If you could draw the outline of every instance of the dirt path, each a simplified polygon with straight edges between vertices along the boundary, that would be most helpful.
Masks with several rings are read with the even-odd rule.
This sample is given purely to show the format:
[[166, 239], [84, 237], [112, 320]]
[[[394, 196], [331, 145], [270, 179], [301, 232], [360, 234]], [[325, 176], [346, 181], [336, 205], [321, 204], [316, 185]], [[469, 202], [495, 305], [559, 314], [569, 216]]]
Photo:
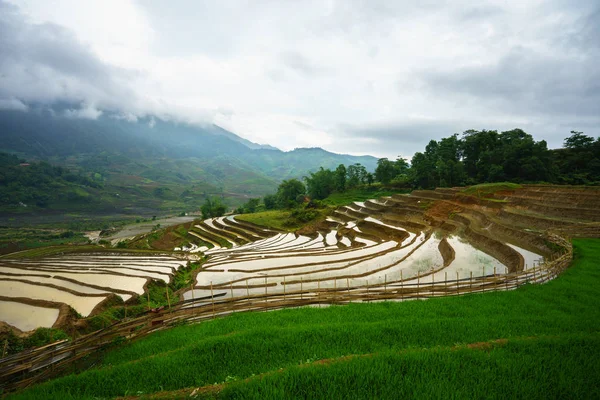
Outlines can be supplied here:
[[192, 215], [188, 216], [174, 217], [139, 223], [124, 226], [121, 230], [110, 236], [102, 238], [109, 241], [120, 240], [134, 237], [141, 234], [151, 232], [153, 227], [160, 223], [161, 228], [164, 228], [188, 222], [190, 222], [199, 217]]

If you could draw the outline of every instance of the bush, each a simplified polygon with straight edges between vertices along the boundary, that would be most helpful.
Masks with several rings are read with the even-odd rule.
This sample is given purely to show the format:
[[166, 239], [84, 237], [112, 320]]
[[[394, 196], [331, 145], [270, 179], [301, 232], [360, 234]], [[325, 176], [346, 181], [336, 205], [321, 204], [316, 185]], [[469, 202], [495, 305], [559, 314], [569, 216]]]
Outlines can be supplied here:
[[319, 216], [319, 212], [313, 209], [309, 209], [300, 208], [293, 210], [291, 214], [291, 217], [298, 221], [303, 222], [308, 222], [313, 220]]

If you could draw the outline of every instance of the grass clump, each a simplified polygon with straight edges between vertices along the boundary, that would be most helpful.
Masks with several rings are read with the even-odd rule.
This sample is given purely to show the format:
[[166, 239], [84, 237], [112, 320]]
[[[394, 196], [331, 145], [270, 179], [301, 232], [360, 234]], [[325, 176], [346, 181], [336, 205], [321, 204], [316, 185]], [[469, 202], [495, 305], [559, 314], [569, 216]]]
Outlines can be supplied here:
[[55, 328], [38, 328], [31, 335], [24, 337], [15, 335], [11, 330], [7, 334], [3, 335], [2, 346], [6, 345], [6, 355], [17, 353], [29, 348], [42, 346], [57, 341], [70, 338], [63, 330]]
[[373, 186], [369, 188], [354, 189], [339, 193], [334, 193], [322, 200], [323, 204], [336, 207], [341, 206], [348, 205], [356, 201], [363, 201], [371, 199], [376, 199], [385, 196], [390, 196], [399, 193], [407, 193], [411, 191], [407, 190], [392, 190], [379, 187]]
[[273, 210], [249, 214], [243, 214], [236, 216], [236, 219], [252, 223], [261, 226], [292, 232], [302, 228], [307, 225], [316, 220], [325, 218], [329, 211], [328, 209], [309, 209], [300, 208], [289, 210]]
[[471, 186], [463, 190], [462, 193], [469, 195], [475, 196], [480, 198], [491, 197], [496, 193], [502, 191], [513, 191], [522, 188], [522, 186], [518, 184], [509, 182], [500, 182], [496, 183], [487, 183]]

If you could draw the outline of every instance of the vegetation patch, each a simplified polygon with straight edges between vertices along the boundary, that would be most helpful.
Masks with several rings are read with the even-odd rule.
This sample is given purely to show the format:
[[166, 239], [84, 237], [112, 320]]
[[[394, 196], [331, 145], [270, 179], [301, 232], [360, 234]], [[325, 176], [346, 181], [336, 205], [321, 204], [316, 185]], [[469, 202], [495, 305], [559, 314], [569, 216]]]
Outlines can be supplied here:
[[[252, 398], [397, 398], [399, 392], [408, 398], [416, 390], [428, 397], [441, 397], [450, 390], [462, 397], [481, 397], [524, 396], [528, 398], [593, 397], [598, 396], [600, 309], [600, 270], [596, 267], [600, 254], [600, 239], [574, 240], [575, 258], [573, 266], [556, 279], [543, 285], [528, 285], [513, 291], [430, 299], [426, 301], [395, 302], [314, 308], [291, 309], [267, 313], [244, 313], [195, 325], [183, 326], [160, 332], [110, 351], [95, 368], [76, 375], [65, 376], [15, 394], [11, 398], [82, 398], [126, 396], [147, 396], [153, 393], [191, 388], [186, 396], [195, 388], [225, 384], [214, 392], [198, 391], [202, 396]], [[264, 373], [263, 379], [251, 379]]]
[[399, 190], [388, 189], [379, 185], [374, 185], [371, 187], [367, 187], [354, 189], [343, 192], [337, 192], [330, 195], [322, 201], [325, 205], [337, 207], [351, 204], [357, 201], [362, 201], [391, 195], [399, 193], [409, 193], [410, 191], [406, 189], [397, 189]]
[[487, 183], [475, 185], [469, 187], [463, 190], [462, 193], [469, 195], [475, 196], [479, 198], [487, 198], [492, 196], [498, 192], [509, 191], [513, 191], [522, 188], [522, 185], [514, 183], [508, 182], [500, 182], [496, 183]]

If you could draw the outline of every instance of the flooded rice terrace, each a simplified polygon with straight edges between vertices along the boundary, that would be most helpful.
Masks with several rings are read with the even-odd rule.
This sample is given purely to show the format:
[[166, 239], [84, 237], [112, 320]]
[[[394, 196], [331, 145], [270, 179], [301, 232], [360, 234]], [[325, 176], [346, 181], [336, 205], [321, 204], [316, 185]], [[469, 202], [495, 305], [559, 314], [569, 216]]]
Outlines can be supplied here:
[[[459, 232], [450, 232], [431, 227], [411, 217], [412, 207], [398, 208], [399, 200], [385, 198], [375, 201], [358, 202], [336, 210], [311, 236], [275, 231], [239, 220], [232, 216], [210, 219], [196, 223], [188, 234], [199, 241], [197, 245], [178, 250], [179, 255], [191, 252], [206, 254], [207, 260], [196, 276], [193, 287], [179, 293], [182, 299], [205, 299], [211, 296], [247, 296], [283, 292], [344, 287], [349, 291], [367, 286], [372, 287], [419, 281], [438, 282], [451, 279], [505, 274], [524, 270], [543, 261], [542, 255], [511, 243], [493, 239], [479, 240], [473, 235], [468, 239]], [[144, 294], [146, 284], [151, 280], [170, 282], [173, 273], [187, 261], [171, 256], [95, 253], [62, 255], [37, 259], [0, 259], [0, 320], [22, 330], [52, 326], [57, 320], [61, 305], [68, 305], [83, 317], [92, 315], [113, 295], [125, 301]]]
[[[83, 254], [55, 256], [37, 259], [0, 259], [0, 320], [5, 322], [21, 330], [28, 330], [40, 327], [51, 327], [56, 321], [59, 315], [59, 308], [65, 303], [83, 317], [91, 316], [101, 304], [112, 296], [118, 296], [124, 301], [130, 300], [133, 296], [142, 295], [148, 282], [152, 279], [169, 282], [173, 273], [188, 262], [174, 257], [164, 256], [112, 255], [105, 253]], [[15, 312], [15, 303], [21, 312]]]

